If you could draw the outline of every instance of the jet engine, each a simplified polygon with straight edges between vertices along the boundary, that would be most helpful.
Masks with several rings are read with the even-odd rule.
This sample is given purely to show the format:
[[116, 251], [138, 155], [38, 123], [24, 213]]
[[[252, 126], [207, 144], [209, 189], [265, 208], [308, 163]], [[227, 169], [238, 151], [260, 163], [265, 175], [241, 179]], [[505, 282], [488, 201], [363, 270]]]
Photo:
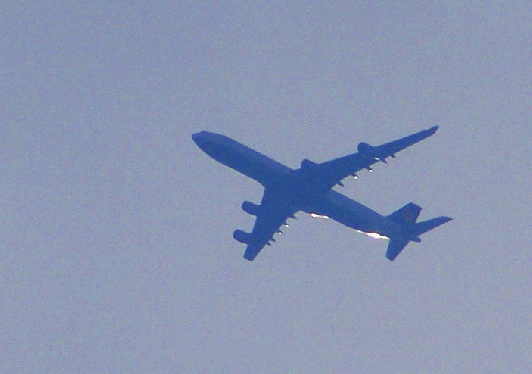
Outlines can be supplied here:
[[242, 204], [242, 210], [247, 213], [251, 215], [258, 216], [259, 212], [260, 214], [261, 206], [253, 203], [249, 201], [244, 201]]
[[308, 170], [315, 169], [317, 166], [318, 165], [314, 162], [307, 159], [303, 159], [301, 163], [301, 168], [304, 169]]
[[237, 241], [244, 244], [249, 244], [251, 241], [251, 234], [243, 231], [244, 230], [235, 230], [233, 234], [233, 238]]
[[364, 142], [360, 142], [357, 147], [357, 150], [359, 153], [366, 154], [370, 155], [372, 152], [374, 148], [374, 147]]

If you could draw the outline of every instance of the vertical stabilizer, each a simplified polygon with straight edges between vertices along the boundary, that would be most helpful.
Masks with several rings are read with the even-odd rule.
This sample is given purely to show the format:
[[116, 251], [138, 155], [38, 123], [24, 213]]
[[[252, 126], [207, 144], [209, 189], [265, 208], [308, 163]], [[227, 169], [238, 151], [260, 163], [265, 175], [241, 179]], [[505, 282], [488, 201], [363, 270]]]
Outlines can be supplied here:
[[411, 202], [401, 208], [390, 215], [388, 217], [395, 222], [400, 224], [411, 223], [415, 223], [422, 209], [421, 207]]

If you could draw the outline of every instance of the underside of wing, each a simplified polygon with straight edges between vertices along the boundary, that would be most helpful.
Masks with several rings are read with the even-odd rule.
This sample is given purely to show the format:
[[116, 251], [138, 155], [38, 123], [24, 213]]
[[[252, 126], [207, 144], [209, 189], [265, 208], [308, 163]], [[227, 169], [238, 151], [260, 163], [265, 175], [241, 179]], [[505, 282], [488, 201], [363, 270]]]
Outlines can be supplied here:
[[378, 157], [393, 157], [394, 154], [400, 151], [433, 135], [437, 130], [439, 126], [435, 126], [428, 129], [419, 132], [388, 143], [382, 145], [377, 147], [379, 153]]
[[273, 237], [276, 233], [281, 233], [280, 228], [286, 224], [288, 218], [294, 217], [297, 210], [284, 203], [275, 192], [265, 188], [264, 195], [261, 204], [255, 213], [256, 219], [254, 227], [251, 233], [246, 233], [237, 229], [233, 235], [235, 239], [247, 245], [244, 258], [252, 262], [264, 247], [275, 241]]
[[438, 125], [431, 128], [379, 146], [372, 146], [366, 143], [359, 143], [357, 149], [356, 153], [316, 165], [314, 169], [324, 181], [324, 185], [330, 188], [337, 184], [341, 184], [341, 180], [351, 175], [356, 177], [358, 172], [364, 168], [372, 172], [371, 166], [380, 161], [385, 162], [388, 157], [394, 158], [396, 153], [416, 143], [421, 141], [434, 134], [438, 130]]

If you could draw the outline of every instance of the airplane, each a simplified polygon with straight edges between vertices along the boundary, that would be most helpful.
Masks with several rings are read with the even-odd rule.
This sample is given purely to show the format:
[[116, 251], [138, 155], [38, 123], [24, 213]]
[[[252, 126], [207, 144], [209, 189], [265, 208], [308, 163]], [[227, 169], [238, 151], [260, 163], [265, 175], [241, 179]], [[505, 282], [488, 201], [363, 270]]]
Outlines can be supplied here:
[[395, 260], [410, 241], [421, 242], [420, 235], [453, 219], [445, 215], [422, 222], [416, 222], [422, 208], [418, 205], [411, 202], [389, 215], [384, 216], [336, 191], [332, 188], [337, 185], [343, 186], [342, 180], [349, 176], [356, 178], [359, 171], [365, 169], [371, 172], [373, 163], [386, 162], [388, 157], [395, 158], [396, 153], [433, 135], [437, 131], [438, 125], [380, 146], [372, 146], [364, 142], [358, 144], [356, 153], [318, 164], [305, 158], [298, 169], [292, 169], [224, 135], [203, 131], [193, 134], [192, 138], [201, 150], [217, 161], [259, 182], [264, 188], [262, 200], [258, 205], [246, 200], [242, 204], [242, 211], [257, 217], [251, 234], [240, 230], [233, 231], [233, 239], [247, 245], [244, 255], [245, 260], [253, 261], [263, 248], [275, 241], [273, 236], [278, 233], [282, 233], [281, 226], [288, 226], [287, 220], [300, 211], [307, 213], [314, 217], [330, 218], [346, 226], [376, 238], [390, 239], [385, 256], [391, 261]]

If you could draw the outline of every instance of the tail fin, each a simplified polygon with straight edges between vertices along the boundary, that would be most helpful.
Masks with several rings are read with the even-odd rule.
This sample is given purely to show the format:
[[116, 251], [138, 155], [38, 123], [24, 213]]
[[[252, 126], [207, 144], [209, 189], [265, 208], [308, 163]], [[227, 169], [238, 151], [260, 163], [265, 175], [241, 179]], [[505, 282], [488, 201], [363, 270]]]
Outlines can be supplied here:
[[403, 235], [395, 238], [390, 238], [389, 244], [387, 249], [386, 256], [392, 262], [402, 251], [410, 241], [420, 242], [421, 240], [419, 236], [453, 219], [449, 217], [442, 216], [418, 223], [416, 221], [422, 208], [414, 203], [410, 203], [388, 216], [388, 217], [395, 222], [401, 224], [403, 231]]
[[395, 222], [400, 224], [411, 223], [415, 223], [422, 209], [421, 207], [411, 202], [401, 208], [390, 215], [388, 217]]

